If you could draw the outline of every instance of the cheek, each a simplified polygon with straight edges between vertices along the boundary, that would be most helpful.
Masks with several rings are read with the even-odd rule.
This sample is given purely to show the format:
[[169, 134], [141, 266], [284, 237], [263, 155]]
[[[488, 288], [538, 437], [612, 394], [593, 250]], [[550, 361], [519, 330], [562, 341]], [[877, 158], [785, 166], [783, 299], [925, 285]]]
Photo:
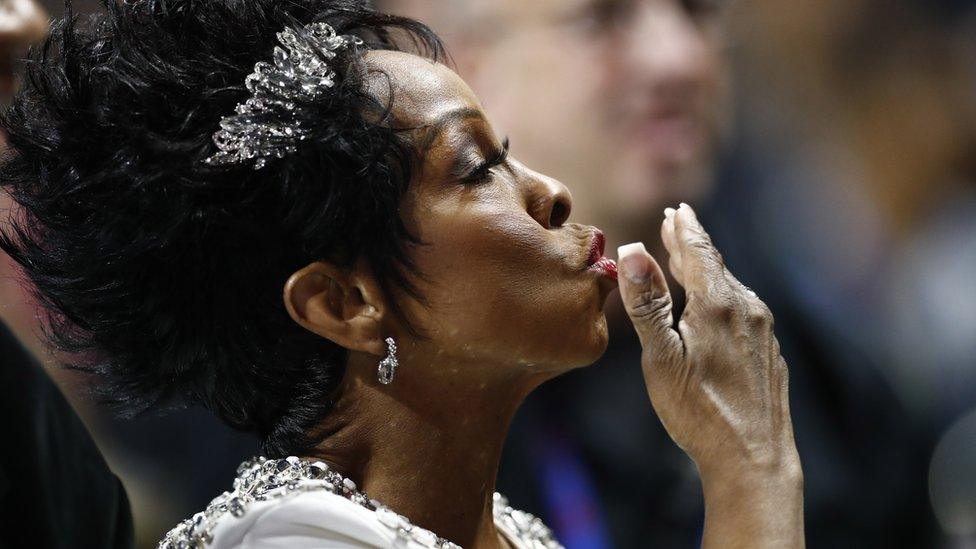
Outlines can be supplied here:
[[420, 248], [416, 255], [418, 266], [429, 278], [421, 285], [428, 306], [422, 313], [426, 332], [440, 352], [462, 359], [512, 363], [543, 368], [573, 367], [589, 363], [599, 356], [606, 344], [606, 326], [598, 287], [593, 278], [577, 270], [582, 241], [544, 229], [523, 211], [492, 211], [490, 215], [457, 216], [443, 223], [431, 224], [423, 238], [429, 244]]

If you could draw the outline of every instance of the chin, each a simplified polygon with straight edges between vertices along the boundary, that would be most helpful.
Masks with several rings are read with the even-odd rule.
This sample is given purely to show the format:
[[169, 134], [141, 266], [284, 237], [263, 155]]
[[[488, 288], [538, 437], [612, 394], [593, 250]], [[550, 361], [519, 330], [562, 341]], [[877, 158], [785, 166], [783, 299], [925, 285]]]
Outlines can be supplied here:
[[564, 349], [570, 352], [566, 357], [552, 368], [552, 373], [556, 375], [591, 365], [603, 356], [608, 346], [609, 340], [607, 321], [605, 315], [601, 313], [598, 317], [588, 322], [586, 331], [572, 336], [572, 341], [567, 340]]
[[608, 326], [605, 314], [601, 313], [594, 323], [592, 323], [591, 334], [589, 338], [590, 343], [585, 359], [576, 367], [582, 367], [591, 365], [603, 356], [608, 346], [609, 340]]
[[537, 360], [526, 360], [522, 363], [547, 378], [566, 372], [591, 365], [603, 356], [609, 344], [608, 321], [602, 308], [616, 284], [602, 283], [598, 285], [587, 286], [578, 290], [586, 297], [569, 310], [551, 311], [549, 316], [560, 320], [556, 322], [548, 323], [545, 333], [535, 340]]

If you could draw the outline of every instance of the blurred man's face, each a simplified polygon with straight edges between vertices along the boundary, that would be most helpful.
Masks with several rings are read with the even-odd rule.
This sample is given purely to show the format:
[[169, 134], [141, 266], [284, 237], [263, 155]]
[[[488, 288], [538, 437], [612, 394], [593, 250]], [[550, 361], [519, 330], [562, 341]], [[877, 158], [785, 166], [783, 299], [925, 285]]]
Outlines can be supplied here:
[[708, 189], [709, 171], [722, 113], [725, 78], [719, 8], [710, 0], [453, 0], [391, 0], [386, 8], [427, 21], [445, 39], [460, 72], [481, 97], [496, 126], [511, 137], [513, 150], [531, 163], [544, 167], [572, 188], [578, 219], [608, 227], [609, 237], [628, 238], [628, 233], [656, 224], [663, 204], [693, 200]]
[[603, 129], [618, 151], [610, 190], [614, 195], [613, 208], [629, 217], [641, 214], [666, 202], [692, 200], [704, 191], [717, 134], [724, 66], [720, 61], [719, 12], [714, 0], [581, 0], [576, 8], [578, 17], [586, 26], [585, 39], [595, 51], [598, 87], [593, 106], [599, 110]]

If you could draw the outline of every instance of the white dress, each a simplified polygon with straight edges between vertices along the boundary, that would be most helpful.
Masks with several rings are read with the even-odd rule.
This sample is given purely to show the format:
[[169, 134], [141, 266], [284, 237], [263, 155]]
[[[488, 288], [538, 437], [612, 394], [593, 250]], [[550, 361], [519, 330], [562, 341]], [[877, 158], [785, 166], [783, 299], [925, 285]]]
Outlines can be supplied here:
[[[432, 548], [457, 548], [454, 544], [429, 531], [410, 524], [408, 520], [357, 490], [354, 483], [328, 468], [325, 463], [291, 457], [279, 460], [256, 458], [239, 466], [233, 490], [215, 498], [205, 510], [184, 521], [171, 530], [159, 544], [159, 549], [264, 549], [319, 549], [402, 548], [409, 549]], [[496, 493], [494, 504], [495, 523], [507, 540], [517, 549], [563, 549], [549, 530], [538, 518], [510, 507], [504, 497]]]

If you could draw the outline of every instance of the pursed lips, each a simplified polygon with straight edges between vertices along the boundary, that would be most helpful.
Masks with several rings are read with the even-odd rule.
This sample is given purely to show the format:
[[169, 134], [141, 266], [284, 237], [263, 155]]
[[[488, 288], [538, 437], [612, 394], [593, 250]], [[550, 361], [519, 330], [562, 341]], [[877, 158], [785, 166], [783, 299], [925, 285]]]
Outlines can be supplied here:
[[605, 238], [603, 232], [598, 229], [594, 229], [593, 237], [591, 237], [588, 257], [586, 267], [590, 267], [599, 261], [604, 256]]
[[586, 270], [596, 272], [603, 276], [615, 281], [617, 280], [617, 269], [616, 262], [612, 259], [605, 257], [604, 253], [605, 247], [605, 236], [601, 230], [594, 228], [593, 236], [590, 241], [589, 251], [586, 263]]

